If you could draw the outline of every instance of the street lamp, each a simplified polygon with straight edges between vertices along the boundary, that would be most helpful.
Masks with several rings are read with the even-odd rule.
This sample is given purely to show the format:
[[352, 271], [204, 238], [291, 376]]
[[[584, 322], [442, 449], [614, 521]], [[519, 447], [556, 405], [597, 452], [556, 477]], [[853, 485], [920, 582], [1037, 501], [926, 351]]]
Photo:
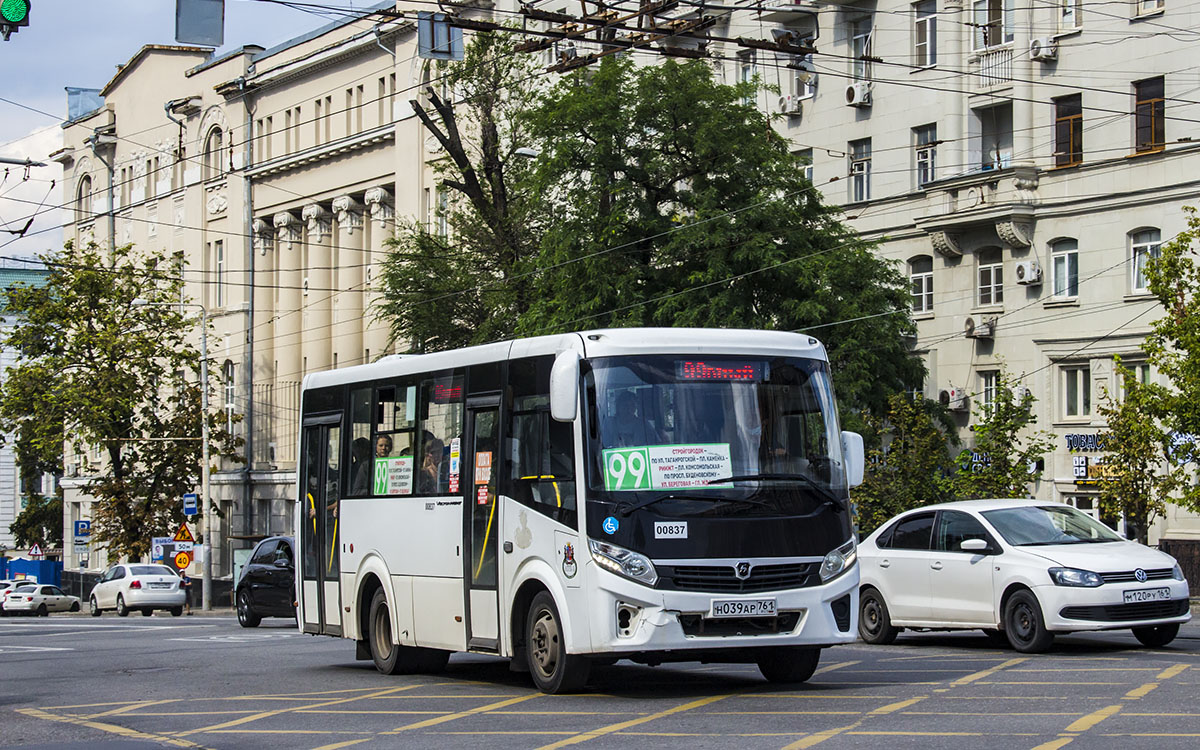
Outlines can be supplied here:
[[212, 611], [212, 553], [211, 530], [211, 506], [209, 472], [209, 430], [208, 361], [207, 340], [208, 318], [207, 309], [200, 303], [154, 303], [135, 298], [133, 305], [139, 307], [188, 307], [197, 308], [201, 315], [201, 367], [200, 371], [202, 408], [202, 456], [201, 473], [203, 554], [202, 575], [202, 611]]

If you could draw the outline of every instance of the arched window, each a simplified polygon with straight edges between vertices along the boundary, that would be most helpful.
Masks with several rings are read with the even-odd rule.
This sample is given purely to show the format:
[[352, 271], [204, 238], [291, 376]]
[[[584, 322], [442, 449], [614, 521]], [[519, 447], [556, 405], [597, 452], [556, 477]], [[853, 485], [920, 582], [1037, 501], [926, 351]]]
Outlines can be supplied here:
[[205, 140], [204, 144], [202, 164], [203, 168], [203, 179], [208, 180], [215, 179], [223, 175], [222, 162], [223, 140], [223, 131], [218, 127], [214, 127], [209, 133]]
[[1158, 228], [1143, 228], [1130, 233], [1131, 263], [1132, 274], [1131, 283], [1131, 291], [1139, 293], [1148, 292], [1148, 281], [1145, 274], [1146, 265], [1149, 259], [1159, 257], [1161, 245], [1161, 234]]
[[1074, 239], [1067, 238], [1055, 241], [1051, 245], [1051, 267], [1054, 297], [1078, 297], [1078, 242]]
[[978, 304], [983, 305], [997, 305], [1003, 303], [1003, 278], [1002, 251], [998, 248], [989, 248], [977, 251], [978, 275]]
[[84, 175], [79, 184], [76, 197], [75, 213], [76, 215], [76, 222], [84, 222], [91, 218], [92, 198], [92, 180], [90, 175]]
[[932, 257], [927, 255], [919, 255], [912, 258], [908, 261], [912, 304], [912, 311], [915, 313], [932, 312], [933, 298], [933, 264]]

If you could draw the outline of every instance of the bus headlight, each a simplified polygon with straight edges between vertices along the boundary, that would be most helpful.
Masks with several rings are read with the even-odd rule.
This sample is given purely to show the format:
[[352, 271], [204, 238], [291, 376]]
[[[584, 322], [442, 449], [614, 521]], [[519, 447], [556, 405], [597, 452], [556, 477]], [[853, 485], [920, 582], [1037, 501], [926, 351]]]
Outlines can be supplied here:
[[847, 543], [828, 553], [822, 562], [819, 573], [822, 583], [828, 582], [853, 567], [856, 562], [857, 552], [854, 540], [850, 539]]
[[643, 555], [612, 544], [594, 540], [589, 540], [589, 550], [594, 561], [603, 568], [617, 574], [645, 584], [652, 587], [657, 582], [657, 573], [651, 561]]

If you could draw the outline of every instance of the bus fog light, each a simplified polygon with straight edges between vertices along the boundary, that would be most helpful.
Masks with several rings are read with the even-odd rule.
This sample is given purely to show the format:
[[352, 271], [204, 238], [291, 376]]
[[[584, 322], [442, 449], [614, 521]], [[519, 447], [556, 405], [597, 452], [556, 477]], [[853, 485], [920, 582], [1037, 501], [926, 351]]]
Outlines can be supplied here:
[[642, 608], [623, 603], [618, 606], [617, 613], [617, 632], [620, 637], [629, 637], [634, 634], [636, 623]]

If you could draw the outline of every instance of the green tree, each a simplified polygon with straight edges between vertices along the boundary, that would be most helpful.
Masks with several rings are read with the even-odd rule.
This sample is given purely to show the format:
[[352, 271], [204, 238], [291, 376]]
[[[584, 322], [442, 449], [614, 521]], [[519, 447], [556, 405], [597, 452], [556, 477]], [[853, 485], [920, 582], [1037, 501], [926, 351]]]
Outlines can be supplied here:
[[30, 547], [36, 543], [44, 549], [62, 545], [63, 531], [62, 499], [60, 495], [44, 496], [40, 493], [31, 493], [26, 496], [26, 505], [16, 517], [9, 528], [18, 547]]
[[981, 418], [973, 425], [974, 447], [961, 452], [956, 460], [958, 465], [953, 482], [953, 493], [959, 499], [1029, 497], [1029, 483], [1034, 479], [1031, 467], [1043, 464], [1045, 454], [1053, 448], [1053, 437], [1049, 432], [1031, 430], [1037, 420], [1033, 410], [1036, 399], [1028, 389], [1020, 388], [1010, 374], [1002, 368], [997, 375], [995, 390], [989, 403], [980, 408]]
[[[62, 544], [63, 528], [61, 489], [56, 486], [52, 496], [41, 495], [42, 477], [47, 474], [57, 477], [62, 474], [63, 416], [56, 401], [51, 397], [57, 381], [56, 373], [42, 365], [28, 363], [27, 367], [13, 368], [5, 373], [4, 387], [15, 398], [0, 401], [0, 420], [16, 427], [15, 434], [3, 437], [3, 442], [12, 441], [17, 474], [24, 484], [26, 504], [9, 528], [19, 546], [29, 546], [36, 543], [46, 548]], [[34, 414], [37, 418], [24, 418]]]
[[[9, 292], [9, 312], [21, 318], [4, 342], [19, 355], [0, 389], [0, 427], [16, 434], [19, 447], [25, 439], [43, 461], [52, 450], [57, 432], [59, 455], [65, 449], [87, 457], [90, 447], [99, 447], [102, 459], [83, 468], [92, 478], [86, 490], [92, 497], [93, 543], [108, 547], [111, 555], [137, 558], [148, 553], [151, 536], [167, 533], [182, 520], [179, 497], [198, 485], [201, 450], [201, 399], [197, 381], [202, 359], [188, 340], [196, 324], [178, 304], [182, 298], [181, 260], [156, 253], [136, 253], [130, 245], [107, 252], [92, 243], [80, 249], [68, 242], [63, 251], [43, 257], [49, 271], [45, 287], [17, 287]], [[223, 413], [209, 413], [213, 453], [233, 457], [239, 440], [227, 432]]]
[[904, 280], [897, 266], [880, 258], [824, 204], [804, 173], [804, 166], [764, 115], [749, 103], [760, 84], [722, 85], [703, 61], [637, 67], [629, 56], [607, 56], [597, 67], [565, 76], [542, 94], [528, 82], [530, 57], [508, 54], [508, 43], [479, 33], [462, 62], [448, 65], [448, 83], [462, 95], [452, 108], [433, 91], [413, 106], [448, 155], [439, 164], [441, 185], [449, 190], [446, 236], [417, 223], [403, 227], [383, 271], [380, 314], [391, 321], [393, 334], [420, 352], [511, 337], [608, 326], [695, 326], [809, 330], [826, 341], [842, 406], [883, 412], [888, 396], [921, 379], [923, 365], [909, 353], [905, 337], [913, 332]]
[[868, 534], [894, 515], [915, 507], [952, 500], [951, 476], [953, 472], [949, 444], [958, 442], [946, 419], [945, 410], [937, 402], [905, 393], [889, 396], [886, 416], [882, 418], [867, 416], [868, 431], [864, 438], [874, 445], [868, 450], [866, 470], [863, 483], [852, 490], [857, 512], [857, 524], [861, 535]]

